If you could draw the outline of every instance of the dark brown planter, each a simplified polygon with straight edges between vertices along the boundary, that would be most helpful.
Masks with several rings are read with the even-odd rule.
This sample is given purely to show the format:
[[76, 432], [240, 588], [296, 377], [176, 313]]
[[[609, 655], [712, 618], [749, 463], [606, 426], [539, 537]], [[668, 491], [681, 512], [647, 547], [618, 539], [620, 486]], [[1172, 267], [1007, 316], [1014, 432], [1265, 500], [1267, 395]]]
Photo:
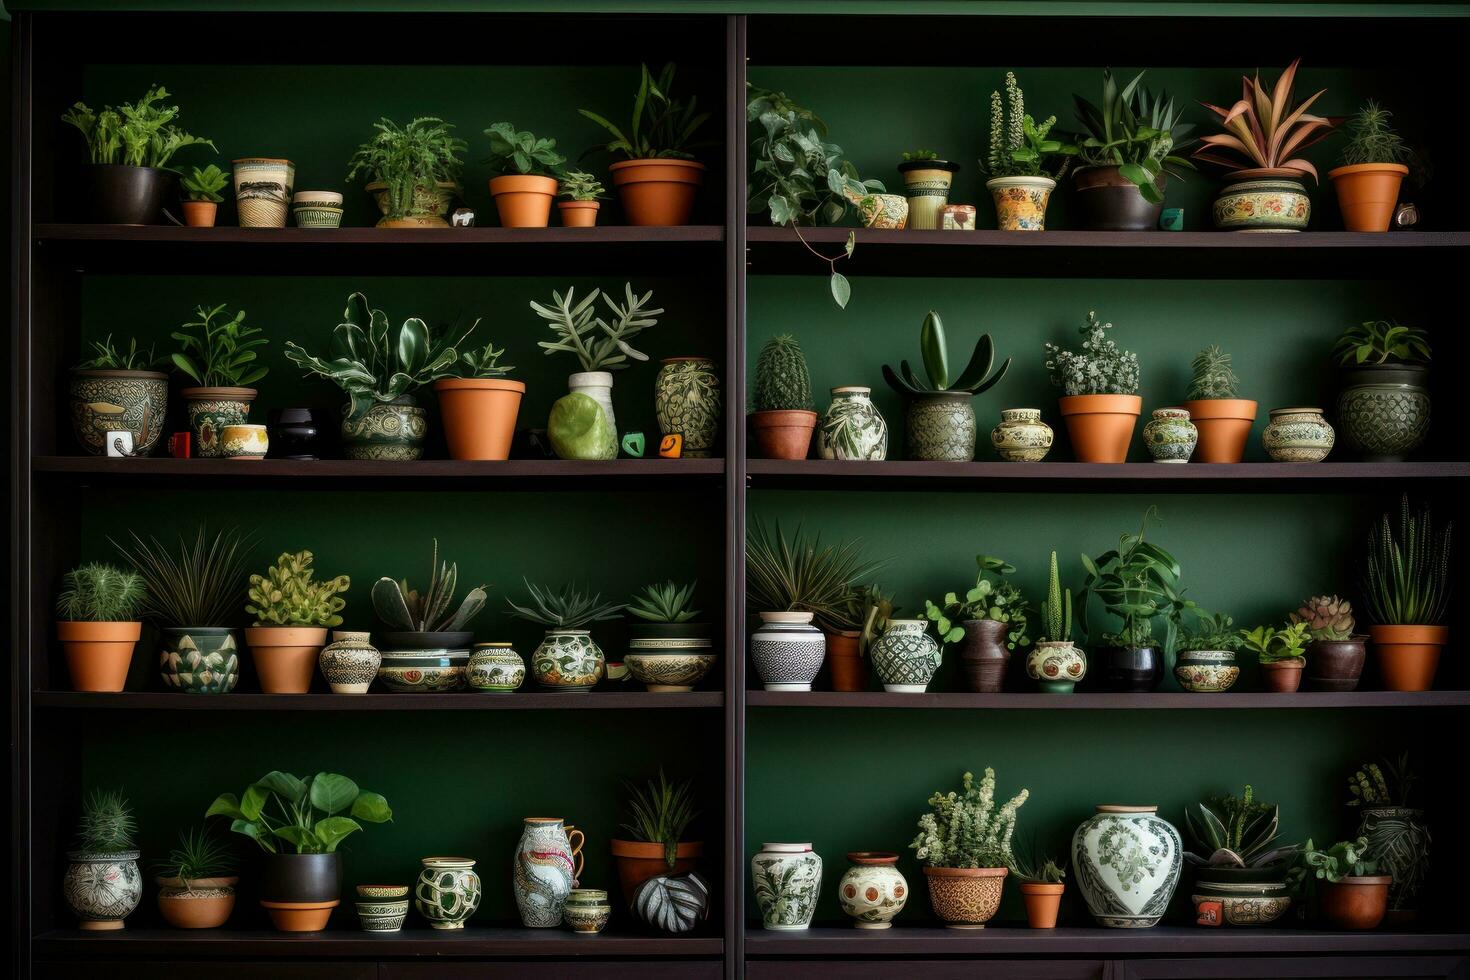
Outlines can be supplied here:
[[815, 411], [791, 410], [761, 411], [752, 413], [750, 419], [759, 458], [794, 460], [807, 459], [817, 418]]
[[993, 620], [966, 620], [961, 623], [965, 635], [956, 648], [964, 683], [968, 690], [979, 693], [999, 693], [1003, 686], [1010, 653], [1005, 644], [1009, 624]]
[[155, 224], [160, 217], [165, 197], [175, 177], [171, 171], [155, 168], [107, 164], [93, 164], [84, 169], [83, 184], [89, 219], [97, 223], [135, 225]]
[[1075, 171], [1076, 201], [1081, 213], [1083, 226], [1087, 230], [1114, 231], [1145, 231], [1157, 229], [1163, 205], [1150, 203], [1144, 199], [1137, 186], [1122, 176], [1117, 166], [1105, 167], [1088, 167]]
[[1124, 693], [1147, 693], [1157, 689], [1164, 673], [1163, 660], [1159, 650], [1153, 647], [1101, 647], [1094, 655], [1100, 677], [1105, 690]]
[[1266, 691], [1276, 693], [1295, 693], [1299, 689], [1305, 669], [1306, 661], [1300, 658], [1260, 664], [1263, 687]]
[[833, 690], [840, 692], [863, 692], [869, 689], [869, 668], [867, 659], [859, 654], [861, 633], [854, 631], [830, 631], [825, 633], [827, 642], [827, 655], [826, 662], [830, 669]]
[[1315, 640], [1311, 643], [1306, 652], [1307, 663], [1305, 681], [1307, 689], [1312, 691], [1347, 692], [1355, 690], [1359, 683], [1366, 656], [1366, 636], [1355, 636], [1345, 641]]
[[1379, 876], [1345, 877], [1337, 883], [1322, 881], [1320, 892], [1320, 911], [1327, 924], [1338, 929], [1365, 930], [1376, 928], [1383, 919], [1386, 911], [1389, 887], [1393, 879], [1389, 874]]

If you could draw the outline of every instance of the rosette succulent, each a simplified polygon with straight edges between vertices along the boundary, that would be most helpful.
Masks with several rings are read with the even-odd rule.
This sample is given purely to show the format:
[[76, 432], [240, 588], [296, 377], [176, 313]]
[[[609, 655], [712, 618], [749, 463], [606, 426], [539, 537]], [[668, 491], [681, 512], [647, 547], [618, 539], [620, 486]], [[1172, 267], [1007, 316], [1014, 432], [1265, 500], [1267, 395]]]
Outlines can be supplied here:
[[1297, 611], [1290, 614], [1292, 624], [1305, 623], [1312, 640], [1343, 641], [1350, 639], [1354, 634], [1355, 621], [1349, 601], [1333, 596], [1313, 596], [1302, 604]]

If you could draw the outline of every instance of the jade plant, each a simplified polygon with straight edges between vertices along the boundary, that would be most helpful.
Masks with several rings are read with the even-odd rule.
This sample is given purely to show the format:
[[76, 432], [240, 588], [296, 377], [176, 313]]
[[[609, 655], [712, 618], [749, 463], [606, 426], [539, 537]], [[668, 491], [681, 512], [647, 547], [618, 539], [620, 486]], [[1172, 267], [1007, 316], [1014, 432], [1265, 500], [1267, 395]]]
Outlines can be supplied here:
[[633, 100], [633, 110], [629, 127], [624, 130], [600, 114], [581, 108], [580, 114], [606, 130], [612, 139], [597, 148], [629, 160], [660, 159], [694, 159], [692, 151], [710, 144], [694, 140], [696, 135], [710, 117], [710, 113], [699, 111], [697, 97], [692, 96], [685, 100], [675, 97], [674, 86], [676, 65], [667, 62], [655, 78], [645, 64], [641, 65], [640, 83]]
[[1088, 311], [1086, 322], [1078, 330], [1083, 339], [1079, 350], [1074, 350], [1049, 342], [1044, 345], [1047, 355], [1045, 366], [1053, 385], [1061, 387], [1066, 396], [1107, 394], [1116, 395], [1135, 395], [1141, 382], [1137, 354], [1118, 348], [1106, 332], [1114, 327], [1111, 322], [1101, 322], [1094, 311]]
[[106, 106], [98, 113], [79, 101], [61, 117], [62, 121], [76, 127], [86, 141], [90, 162], [94, 164], [165, 168], [178, 150], [191, 145], [205, 145], [215, 149], [211, 141], [185, 132], [173, 124], [179, 113], [179, 107], [157, 105], [170, 95], [162, 85], [149, 88], [136, 103], [125, 103], [118, 107]]
[[229, 847], [213, 835], [207, 828], [201, 826], [180, 832], [176, 846], [170, 851], [168, 857], [155, 865], [155, 872], [164, 879], [175, 879], [187, 889], [192, 881], [233, 875], [235, 871], [234, 857]]
[[692, 608], [693, 597], [698, 581], [680, 585], [671, 580], [650, 584], [634, 595], [626, 609], [630, 615], [648, 622], [667, 624], [685, 623], [696, 619], [702, 610]]
[[606, 193], [604, 187], [595, 175], [581, 171], [566, 171], [559, 176], [558, 196], [566, 197], [573, 201], [580, 202], [597, 201], [605, 198]]
[[[664, 313], [664, 308], [646, 308], [652, 296], [651, 290], [638, 297], [629, 283], [625, 283], [625, 302], [621, 306], [610, 296], [595, 287], [580, 303], [575, 299], [575, 288], [568, 288], [565, 294], [553, 290], [552, 306], [530, 301], [531, 309], [548, 322], [556, 340], [537, 342], [548, 356], [558, 352], [567, 352], [576, 356], [584, 372], [623, 370], [630, 366], [629, 359], [647, 362], [648, 356], [632, 347], [631, 342], [639, 333], [656, 325], [658, 316]], [[610, 321], [598, 316], [594, 304], [600, 295], [609, 308]]]
[[1240, 630], [1239, 634], [1246, 649], [1256, 654], [1258, 661], [1263, 664], [1272, 664], [1303, 659], [1306, 646], [1310, 639], [1305, 623], [1299, 622], [1282, 627], [1260, 626], [1252, 630]]
[[1290, 623], [1304, 623], [1312, 640], [1338, 642], [1350, 640], [1354, 635], [1355, 623], [1351, 605], [1347, 600], [1332, 596], [1314, 596], [1303, 602], [1296, 612], [1289, 614]]
[[1136, 186], [1145, 200], [1153, 204], [1163, 204], [1165, 176], [1182, 176], [1169, 167], [1195, 169], [1194, 165], [1176, 153], [1194, 141], [1186, 138], [1194, 124], [1181, 122], [1182, 115], [1165, 92], [1155, 96], [1140, 85], [1145, 73], [1140, 72], [1120, 90], [1109, 68], [1104, 68], [1101, 107], [1075, 94], [1076, 117], [1088, 133], [1076, 149], [1080, 165], [1103, 167], [1117, 166], [1120, 175]]
[[503, 175], [517, 175], [555, 177], [566, 157], [556, 151], [556, 140], [552, 138], [541, 138], [528, 131], [518, 131], [511, 122], [498, 122], [483, 131], [490, 141], [490, 156], [486, 161], [492, 173]]
[[1368, 556], [1362, 589], [1372, 621], [1382, 625], [1435, 625], [1443, 622], [1449, 611], [1452, 521], [1438, 527], [1428, 506], [1412, 508], [1407, 495], [1402, 498], [1397, 528], [1387, 513], [1370, 531]]
[[79, 566], [66, 572], [56, 602], [57, 619], [66, 622], [130, 622], [136, 619], [146, 597], [146, 588], [142, 575], [104, 563], [93, 562]]
[[393, 813], [386, 799], [378, 793], [362, 790], [352, 780], [340, 774], [321, 772], [305, 780], [281, 771], [272, 771], [251, 785], [238, 797], [232, 793], [219, 794], [204, 815], [230, 817], [232, 831], [251, 838], [267, 853], [323, 854], [335, 852], [343, 839], [363, 829], [359, 822], [380, 823], [391, 821]]
[[1278, 169], [1291, 170], [1317, 179], [1316, 167], [1298, 154], [1331, 134], [1333, 122], [1330, 118], [1310, 114], [1306, 111], [1326, 92], [1322, 89], [1300, 104], [1294, 104], [1293, 88], [1300, 59], [1295, 59], [1281, 74], [1274, 86], [1263, 85], [1258, 72], [1253, 78], [1242, 76], [1242, 97], [1227, 109], [1207, 103], [1200, 104], [1220, 117], [1225, 133], [1202, 136], [1192, 158], [1220, 165], [1230, 171], [1246, 169]]
[[1360, 837], [1354, 840], [1342, 841], [1332, 845], [1327, 850], [1317, 850], [1310, 838], [1301, 848], [1301, 862], [1314, 878], [1336, 884], [1346, 877], [1374, 876], [1378, 871], [1378, 862], [1367, 857], [1369, 847], [1367, 837]]
[[1243, 642], [1231, 616], [1222, 612], [1213, 614], [1195, 606], [1192, 610], [1194, 619], [1192, 628], [1183, 629], [1178, 644], [1178, 649], [1182, 651], [1237, 651]]
[[758, 516], [751, 521], [747, 531], [746, 550], [747, 569], [746, 582], [747, 603], [753, 611], [789, 611], [813, 613], [819, 626], [825, 629], [843, 629], [844, 611], [850, 607], [855, 591], [890, 560], [864, 558], [861, 540], [854, 539], [840, 544], [822, 546], [820, 534], [809, 536], [800, 523], [788, 540], [778, 521], [769, 526]]
[[1341, 165], [1348, 166], [1374, 163], [1383, 164], [1410, 164], [1416, 155], [1404, 142], [1389, 121], [1394, 114], [1372, 99], [1368, 99], [1357, 111], [1340, 124], [1339, 130], [1346, 138], [1339, 155]]
[[1409, 755], [1406, 751], [1398, 759], [1364, 763], [1348, 778], [1348, 787], [1352, 798], [1346, 802], [1348, 806], [1376, 807], [1408, 807], [1410, 794], [1417, 777], [1412, 768]]
[[1339, 365], [1347, 367], [1398, 364], [1427, 364], [1431, 358], [1431, 350], [1426, 332], [1422, 329], [1403, 325], [1387, 320], [1364, 321], [1345, 328], [1333, 345], [1332, 354]]
[[231, 625], [237, 612], [239, 591], [246, 580], [246, 568], [255, 542], [237, 528], [220, 532], [209, 540], [202, 524], [191, 544], [180, 534], [178, 552], [174, 553], [152, 536], [146, 542], [133, 531], [131, 548], [109, 539], [144, 579], [145, 591], [142, 607], [144, 614], [162, 625], [183, 628], [219, 627]]
[[919, 833], [909, 845], [915, 852], [917, 859], [927, 866], [953, 868], [1009, 868], [1015, 864], [1012, 843], [1018, 811], [1029, 797], [1029, 790], [1024, 789], [997, 809], [995, 805], [995, 771], [988, 766], [980, 783], [976, 786], [972, 772], [964, 772], [962, 791], [934, 794], [927, 800], [932, 812], [924, 814], [918, 820]]
[[220, 203], [225, 199], [219, 192], [229, 184], [229, 174], [212, 163], [203, 168], [195, 166], [180, 177], [181, 187], [190, 201], [201, 202]]
[[619, 825], [628, 832], [630, 840], [660, 844], [664, 851], [664, 861], [671, 872], [676, 867], [678, 846], [686, 829], [698, 815], [694, 801], [693, 780], [689, 779], [677, 784], [669, 783], [661, 767], [656, 780], [649, 780], [644, 788], [624, 783], [628, 796], [627, 805], [630, 821]]
[[341, 595], [349, 590], [350, 578], [344, 574], [326, 581], [314, 581], [313, 554], [304, 550], [294, 554], [282, 553], [266, 575], [252, 574], [249, 580], [247, 612], [255, 616], [254, 627], [337, 627], [343, 622], [340, 612], [347, 605]]
[[753, 389], [753, 411], [812, 411], [814, 407], [810, 375], [804, 352], [798, 340], [793, 335], [783, 334], [771, 338], [761, 349], [757, 359]]
[[138, 825], [132, 806], [125, 796], [118, 790], [94, 790], [84, 799], [75, 837], [76, 849], [87, 854], [114, 854], [134, 850]]
[[622, 604], [603, 601], [601, 594], [581, 589], [574, 583], [568, 583], [559, 590], [537, 585], [523, 578], [529, 598], [523, 605], [507, 599], [511, 616], [541, 625], [548, 631], [584, 629], [594, 622], [615, 619], [626, 606]]
[[1000, 90], [992, 91], [990, 98], [990, 127], [988, 149], [981, 168], [992, 178], [1017, 177], [1046, 177], [1058, 180], [1064, 175], [1078, 151], [1077, 147], [1053, 137], [1052, 131], [1057, 121], [1054, 114], [1039, 123], [1025, 110], [1024, 94], [1014, 73], [1006, 72], [1004, 103]]
[[1007, 624], [1006, 647], [1013, 652], [1030, 644], [1027, 615], [1029, 604], [1018, 588], [1003, 577], [1016, 571], [1015, 567], [1001, 558], [977, 555], [977, 575], [975, 585], [966, 591], [963, 598], [954, 592], [945, 593], [942, 606], [925, 600], [925, 617], [934, 624], [941, 647], [946, 647], [962, 639], [965, 634], [961, 622], [967, 620], [990, 620]]
[[1246, 785], [1242, 796], [1214, 795], [1185, 809], [1185, 829], [1193, 848], [1185, 854], [1185, 860], [1196, 867], [1258, 869], [1284, 865], [1297, 853], [1298, 845], [1275, 845], [1279, 829], [1279, 806], [1255, 799], [1252, 786]]
[[386, 576], [379, 579], [372, 588], [371, 597], [375, 611], [381, 621], [393, 630], [408, 632], [462, 632], [486, 604], [488, 596], [484, 584], [469, 590], [457, 606], [453, 605], [457, 584], [457, 562], [440, 561], [437, 538], [433, 542], [430, 574], [427, 588], [422, 594], [410, 586], [407, 579], [397, 581]]
[[196, 319], [185, 323], [170, 336], [182, 343], [184, 350], [171, 355], [176, 368], [202, 387], [247, 387], [265, 376], [269, 369], [256, 363], [259, 355], [256, 349], [269, 343], [266, 338], [255, 336], [262, 333], [262, 328], [244, 325], [246, 312], [242, 309], [226, 320], [226, 303], [208, 309], [202, 305], [195, 309]]
[[416, 212], [415, 198], [433, 189], [440, 183], [458, 184], [463, 166], [462, 156], [468, 144], [452, 134], [453, 126], [436, 117], [417, 117], [402, 127], [385, 117], [374, 124], [376, 135], [357, 149], [350, 161], [346, 180], [352, 181], [364, 174], [370, 183], [379, 182], [385, 184], [385, 216], [389, 219], [401, 219]]
[[1186, 396], [1186, 400], [1238, 399], [1239, 380], [1232, 368], [1232, 356], [1217, 345], [1210, 345], [1196, 354], [1191, 363], [1192, 376]]
[[111, 333], [102, 342], [91, 341], [89, 345], [94, 356], [76, 364], [73, 370], [107, 370], [156, 371], [170, 363], [171, 357], [156, 355], [153, 345], [145, 349], [139, 348], [136, 338], [130, 338], [127, 351], [123, 351], [114, 346]]
[[[1101, 638], [1105, 645], [1129, 648], [1149, 647], [1153, 641], [1153, 621], [1161, 615], [1169, 615], [1186, 605], [1179, 590], [1180, 566], [1171, 553], [1146, 540], [1149, 524], [1157, 518], [1157, 509], [1151, 505], [1145, 512], [1138, 532], [1121, 535], [1118, 547], [1091, 558], [1082, 554], [1081, 559], [1087, 574], [1079, 598], [1083, 612], [1082, 629], [1091, 638], [1088, 614], [1091, 598], [1096, 596], [1106, 611], [1121, 620], [1121, 628], [1114, 632], [1103, 632]], [[1168, 624], [1171, 631], [1176, 627], [1172, 617]]]
[[993, 343], [989, 334], [982, 334], [976, 343], [967, 366], [957, 377], [951, 377], [946, 338], [942, 321], [938, 313], [932, 310], [927, 313], [920, 332], [920, 345], [925, 377], [921, 378], [912, 370], [907, 360], [901, 360], [898, 372], [888, 365], [882, 367], [884, 378], [899, 396], [919, 398], [946, 392], [964, 392], [973, 396], [984, 393], [1004, 378], [1011, 364], [1010, 357], [992, 374], [994, 355]]
[[1056, 551], [1051, 551], [1050, 558], [1047, 599], [1041, 604], [1041, 619], [1046, 631], [1040, 639], [1044, 641], [1070, 643], [1073, 637], [1072, 620], [1072, 593], [1070, 589], [1061, 589]]

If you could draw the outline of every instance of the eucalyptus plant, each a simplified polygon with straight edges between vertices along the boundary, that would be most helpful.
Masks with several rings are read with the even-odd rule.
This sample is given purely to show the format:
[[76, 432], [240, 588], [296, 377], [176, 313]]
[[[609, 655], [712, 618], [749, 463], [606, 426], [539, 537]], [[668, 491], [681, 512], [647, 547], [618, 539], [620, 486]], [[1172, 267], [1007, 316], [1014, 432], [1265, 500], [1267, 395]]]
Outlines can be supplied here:
[[1077, 146], [1078, 161], [1084, 166], [1117, 166], [1121, 176], [1136, 186], [1145, 200], [1153, 204], [1163, 204], [1165, 176], [1182, 176], [1170, 167], [1196, 169], [1190, 161], [1177, 155], [1177, 151], [1193, 143], [1186, 135], [1195, 127], [1181, 121], [1182, 116], [1166, 93], [1152, 95], [1140, 85], [1145, 73], [1141, 71], [1120, 90], [1109, 68], [1104, 68], [1101, 106], [1096, 105], [1075, 94], [1076, 116], [1088, 134]]
[[[565, 294], [553, 290], [551, 306], [531, 301], [530, 306], [549, 326], [556, 338], [552, 341], [537, 341], [548, 356], [558, 352], [568, 352], [576, 356], [584, 372], [624, 370], [629, 366], [628, 360], [648, 361], [647, 355], [631, 346], [631, 341], [644, 330], [657, 325], [657, 317], [665, 312], [663, 308], [648, 309], [652, 291], [636, 296], [630, 283], [625, 283], [625, 301], [621, 306], [610, 296], [595, 287], [580, 303], [576, 300], [574, 288], [568, 288]], [[595, 303], [600, 295], [609, 308], [611, 319], [605, 320], [597, 314]]]
[[437, 117], [416, 117], [401, 127], [385, 116], [373, 125], [376, 133], [370, 140], [360, 145], [350, 161], [346, 180], [352, 181], [363, 175], [370, 182], [386, 183], [386, 218], [399, 219], [415, 213], [415, 191], [433, 190], [439, 182], [458, 184], [463, 168], [462, 154], [468, 149], [465, 141], [453, 135], [454, 126]]
[[246, 788], [241, 797], [231, 793], [220, 794], [205, 812], [206, 817], [218, 815], [231, 818], [231, 831], [251, 838], [267, 853], [325, 854], [335, 852], [343, 839], [363, 829], [359, 822], [380, 823], [392, 821], [392, 809], [381, 794], [360, 789], [354, 781], [340, 774], [321, 772], [305, 780], [281, 771], [272, 771]]
[[1438, 625], [1448, 614], [1451, 594], [1451, 546], [1453, 521], [1438, 527], [1428, 506], [1411, 508], [1408, 496], [1403, 495], [1396, 528], [1387, 513], [1370, 530], [1368, 555], [1362, 589], [1372, 621], [1381, 625]]
[[142, 607], [145, 616], [169, 627], [228, 627], [235, 618], [240, 590], [246, 579], [246, 569], [255, 541], [236, 528], [220, 532], [207, 541], [205, 528], [201, 525], [192, 544], [180, 534], [177, 554], [152, 537], [145, 541], [132, 531], [132, 547], [108, 539], [142, 576], [146, 589]]
[[269, 343], [266, 338], [255, 336], [262, 333], [262, 328], [244, 325], [246, 312], [242, 309], [226, 320], [226, 303], [210, 308], [199, 305], [195, 311], [196, 319], [185, 323], [170, 335], [182, 343], [184, 350], [171, 355], [174, 366], [202, 387], [247, 387], [265, 376], [269, 369], [257, 364], [259, 348]]
[[90, 162], [94, 164], [165, 168], [178, 150], [191, 145], [204, 145], [216, 149], [210, 140], [189, 134], [173, 124], [179, 113], [179, 107], [159, 105], [169, 94], [163, 86], [151, 86], [137, 102], [123, 104], [115, 108], [109, 105], [96, 112], [80, 101], [60, 117], [62, 121], [76, 127], [86, 141]]
[[982, 334], [977, 341], [966, 368], [958, 377], [951, 378], [944, 327], [939, 314], [931, 309], [927, 314], [921, 327], [920, 344], [925, 377], [920, 379], [905, 359], [901, 361], [897, 373], [888, 364], [882, 367], [884, 378], [897, 394], [907, 397], [920, 397], [946, 392], [965, 392], [971, 395], [982, 394], [1003, 379], [1012, 362], [1008, 357], [996, 372], [991, 373], [994, 357], [993, 343], [989, 334]]

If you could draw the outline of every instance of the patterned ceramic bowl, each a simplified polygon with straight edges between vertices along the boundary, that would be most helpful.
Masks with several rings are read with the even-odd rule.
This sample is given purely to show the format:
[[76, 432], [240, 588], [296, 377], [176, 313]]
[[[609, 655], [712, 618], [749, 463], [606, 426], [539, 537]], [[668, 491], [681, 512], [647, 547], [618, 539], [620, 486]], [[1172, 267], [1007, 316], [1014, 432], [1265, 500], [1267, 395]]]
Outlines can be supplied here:
[[625, 663], [629, 673], [633, 679], [646, 685], [649, 692], [688, 692], [707, 674], [717, 660], [714, 653], [639, 653], [629, 652], [625, 657]]
[[397, 932], [402, 928], [407, 915], [409, 900], [405, 898], [397, 901], [360, 901], [355, 904], [360, 922], [364, 931], [373, 932]]
[[466, 667], [471, 651], [441, 649], [435, 650], [383, 652], [378, 678], [389, 691], [400, 693], [434, 693], [458, 690], [464, 687]]
[[358, 885], [355, 890], [359, 898], [373, 900], [394, 899], [403, 898], [408, 895], [409, 885]]

